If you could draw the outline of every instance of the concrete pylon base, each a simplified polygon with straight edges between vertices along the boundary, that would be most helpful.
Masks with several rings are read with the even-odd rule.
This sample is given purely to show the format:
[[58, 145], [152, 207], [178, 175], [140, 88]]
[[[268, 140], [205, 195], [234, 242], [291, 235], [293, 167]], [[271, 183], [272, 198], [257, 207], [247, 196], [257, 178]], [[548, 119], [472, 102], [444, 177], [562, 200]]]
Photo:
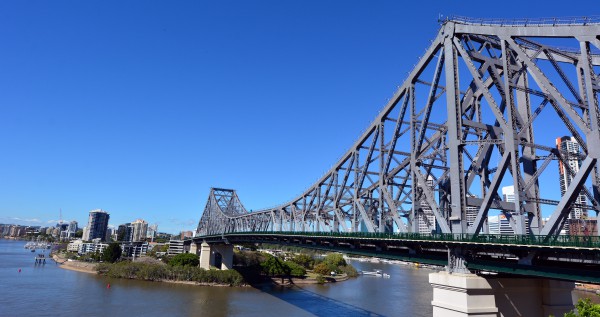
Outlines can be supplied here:
[[205, 242], [203, 242], [200, 247], [200, 262], [199, 266], [204, 269], [208, 270], [209, 269], [212, 262], [214, 262], [214, 259], [211, 259], [212, 254], [211, 253], [211, 248], [209, 244]]
[[538, 278], [509, 278], [483, 277], [472, 274], [451, 274], [446, 272], [430, 273], [429, 280], [433, 288], [433, 317], [441, 317], [476, 316], [480, 317], [539, 316], [562, 316], [573, 308], [571, 293], [574, 287], [574, 283]]
[[[206, 242], [202, 242], [200, 250], [200, 267], [207, 270], [211, 268], [211, 266], [217, 266], [222, 270], [227, 270], [233, 268], [233, 245], [229, 244], [220, 244], [210, 245]], [[220, 255], [220, 264], [216, 263], [217, 255]]]
[[221, 263], [220, 268], [221, 270], [225, 270], [232, 269], [233, 265], [233, 245], [229, 244], [224, 244], [226, 245], [220, 244], [222, 245], [216, 245], [212, 246], [212, 253], [219, 253], [221, 256]]

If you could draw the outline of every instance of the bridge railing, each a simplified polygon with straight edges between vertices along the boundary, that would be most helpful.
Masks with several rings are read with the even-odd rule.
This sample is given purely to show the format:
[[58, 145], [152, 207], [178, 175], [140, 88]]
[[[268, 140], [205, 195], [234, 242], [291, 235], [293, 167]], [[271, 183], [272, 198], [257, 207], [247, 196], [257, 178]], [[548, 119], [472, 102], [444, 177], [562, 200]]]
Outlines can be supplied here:
[[407, 240], [414, 241], [446, 242], [465, 243], [498, 244], [555, 247], [600, 248], [600, 236], [580, 236], [564, 235], [548, 238], [548, 236], [524, 235], [508, 235], [486, 234], [473, 235], [471, 234], [447, 234], [437, 233], [431, 234], [409, 233], [380, 233], [358, 232], [310, 232], [288, 231], [274, 231], [258, 232], [248, 232], [228, 233], [224, 236], [257, 235], [278, 235], [308, 237], [329, 237], [342, 238], [377, 239]]
[[451, 21], [464, 24], [466, 24], [496, 26], [550, 26], [563, 25], [568, 26], [583, 25], [600, 24], [600, 16], [574, 17], [560, 17], [538, 18], [523, 18], [517, 19], [495, 18], [475, 18], [459, 16], [449, 16], [443, 21]]

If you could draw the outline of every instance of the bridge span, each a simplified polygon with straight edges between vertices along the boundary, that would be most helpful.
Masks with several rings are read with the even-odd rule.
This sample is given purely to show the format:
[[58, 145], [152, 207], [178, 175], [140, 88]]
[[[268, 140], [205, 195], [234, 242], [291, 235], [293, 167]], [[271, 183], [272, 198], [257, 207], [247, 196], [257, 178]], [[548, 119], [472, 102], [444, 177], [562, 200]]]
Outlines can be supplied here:
[[[229, 253], [223, 246], [235, 242], [263, 242], [287, 244], [445, 265], [447, 271], [431, 274], [430, 281], [434, 290], [434, 316], [536, 316], [561, 315], [572, 307], [569, 296], [574, 281], [600, 283], [600, 246], [597, 229], [600, 195], [600, 128], [598, 96], [600, 89], [600, 18], [489, 20], [457, 17], [443, 21], [437, 35], [403, 83], [367, 129], [330, 170], [298, 197], [275, 207], [249, 213], [233, 190], [212, 188], [193, 243], [203, 253], [219, 246], [226, 260]], [[494, 219], [506, 219], [512, 235], [489, 235], [490, 222]], [[514, 194], [504, 198], [500, 189], [511, 185]]]

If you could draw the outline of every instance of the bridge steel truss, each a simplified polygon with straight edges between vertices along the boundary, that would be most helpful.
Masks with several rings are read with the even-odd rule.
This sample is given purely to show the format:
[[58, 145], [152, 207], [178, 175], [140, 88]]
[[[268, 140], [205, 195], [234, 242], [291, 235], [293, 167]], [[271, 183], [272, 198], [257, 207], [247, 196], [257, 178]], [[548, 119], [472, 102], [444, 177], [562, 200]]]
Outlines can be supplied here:
[[[420, 223], [439, 233], [484, 234], [490, 209], [503, 213], [516, 234], [528, 234], [548, 240], [559, 234], [573, 207], [599, 214], [599, 182], [600, 136], [598, 106], [600, 58], [600, 23], [577, 21], [562, 24], [552, 20], [501, 24], [459, 18], [445, 21], [426, 52], [384, 108], [357, 141], [325, 175], [298, 197], [277, 207], [251, 212], [244, 209], [235, 191], [213, 188], [198, 227], [197, 236], [253, 231], [352, 232], [417, 232]], [[573, 178], [560, 201], [550, 199], [539, 182], [558, 161]], [[568, 164], [574, 154], [557, 149], [554, 140], [558, 135], [547, 136], [554, 131], [575, 137], [581, 148], [578, 171]], [[498, 192], [502, 183], [514, 185], [514, 202], [503, 201]], [[542, 208], [552, 208], [551, 217], [542, 224]], [[582, 204], [577, 199], [581, 192], [586, 195], [586, 202]], [[433, 214], [436, 221], [429, 221], [425, 213]], [[561, 47], [565, 43], [575, 44], [567, 48]], [[552, 128], [543, 126], [552, 121]]]

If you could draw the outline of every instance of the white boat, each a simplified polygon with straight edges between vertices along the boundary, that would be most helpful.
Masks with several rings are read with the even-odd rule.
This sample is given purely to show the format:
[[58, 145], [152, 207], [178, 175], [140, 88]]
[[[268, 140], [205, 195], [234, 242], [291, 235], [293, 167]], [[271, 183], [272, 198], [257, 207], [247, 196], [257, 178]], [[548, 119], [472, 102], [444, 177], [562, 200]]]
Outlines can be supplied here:
[[373, 271], [361, 271], [362, 276], [363, 275], [378, 276], [382, 276], [383, 274], [381, 270], [377, 270]]
[[49, 249], [51, 248], [51, 244], [44, 242], [39, 242], [29, 241], [31, 242], [27, 242], [24, 246], [25, 249], [33, 250], [40, 249], [44, 250], [45, 249]]

